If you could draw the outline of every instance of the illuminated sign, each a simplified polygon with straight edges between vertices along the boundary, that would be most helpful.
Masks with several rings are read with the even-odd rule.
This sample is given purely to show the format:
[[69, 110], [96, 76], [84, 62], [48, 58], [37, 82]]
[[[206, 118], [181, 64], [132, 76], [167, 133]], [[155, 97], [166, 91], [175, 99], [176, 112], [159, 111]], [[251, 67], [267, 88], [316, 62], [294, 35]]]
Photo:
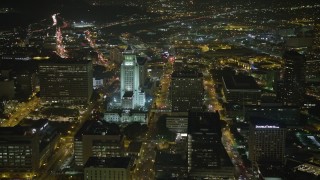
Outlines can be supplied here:
[[281, 128], [279, 126], [269, 125], [256, 125], [255, 128], [265, 128], [270, 129]]
[[187, 133], [181, 133], [182, 138], [183, 137], [187, 137]]

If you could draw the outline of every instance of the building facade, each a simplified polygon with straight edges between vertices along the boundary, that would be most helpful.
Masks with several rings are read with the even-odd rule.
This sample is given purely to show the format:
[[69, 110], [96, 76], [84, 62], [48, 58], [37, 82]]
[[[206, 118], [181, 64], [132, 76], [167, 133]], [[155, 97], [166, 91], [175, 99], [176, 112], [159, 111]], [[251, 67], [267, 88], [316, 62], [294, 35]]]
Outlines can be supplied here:
[[260, 103], [261, 97], [261, 90], [258, 86], [253, 77], [249, 76], [237, 75], [231, 76], [233, 75], [226, 75], [222, 77], [223, 91], [225, 98], [227, 102], [232, 104], [249, 105], [257, 105]]
[[313, 48], [314, 50], [319, 52], [320, 50], [320, 20], [319, 18], [315, 20], [314, 25], [314, 30], [315, 36], [314, 34]]
[[287, 126], [296, 126], [300, 124], [300, 111], [298, 107], [290, 106], [284, 106], [281, 104], [260, 104], [262, 105], [245, 106], [245, 119], [248, 123], [251, 118], [256, 117], [263, 118], [267, 118], [273, 120], [277, 120], [282, 123], [283, 123]]
[[84, 165], [90, 157], [119, 157], [123, 155], [124, 151], [124, 146], [123, 137], [120, 133], [119, 129], [110, 125], [105, 124], [97, 122], [88, 122], [79, 130], [74, 139], [74, 147], [75, 163], [80, 166]]
[[271, 120], [265, 119], [257, 118], [252, 120], [251, 119], [249, 130], [249, 158], [251, 162], [263, 165], [276, 164], [280, 164], [284, 162], [285, 148], [286, 128], [282, 125], [278, 123]]
[[170, 98], [172, 106], [172, 112], [179, 112], [198, 111], [202, 111], [203, 107], [204, 92], [203, 81], [203, 77], [202, 73], [200, 73], [194, 70], [189, 70], [191, 71], [177, 71], [173, 72], [172, 77], [170, 89]]
[[94, 157], [90, 157], [84, 167], [84, 180], [107, 180], [105, 179], [112, 180], [130, 180], [132, 179], [130, 174], [132, 163], [132, 161], [130, 157], [114, 157], [110, 158]]
[[67, 59], [64, 60], [53, 60], [44, 61], [39, 64], [40, 95], [44, 101], [53, 102], [76, 103], [88, 103], [90, 100], [92, 94], [93, 88], [92, 62], [83, 60], [81, 61]]
[[303, 103], [305, 94], [305, 90], [306, 76], [305, 74], [306, 60], [304, 56], [295, 51], [286, 51], [283, 56], [284, 62], [284, 68], [285, 66], [283, 77], [283, 90], [282, 97], [280, 97], [280, 98], [285, 105], [294, 106], [298, 106], [300, 107]]
[[119, 111], [108, 111], [104, 113], [104, 119], [106, 122], [121, 123], [127, 123], [134, 122], [147, 123], [147, 112], [138, 111], [130, 110], [123, 110]]
[[24, 174], [30, 176], [36, 175], [43, 164], [47, 163], [58, 143], [59, 136], [57, 131], [48, 124], [48, 120], [38, 120], [28, 125], [9, 127], [0, 127], [0, 172], [12, 174]]
[[155, 178], [158, 179], [186, 179], [187, 177], [187, 163], [185, 158], [180, 154], [170, 154], [165, 152], [158, 151], [156, 154], [154, 166], [155, 172]]
[[222, 132], [221, 133], [220, 117], [218, 113], [206, 112], [190, 112], [188, 117], [189, 121], [188, 128], [188, 146], [187, 144], [188, 152], [187, 150], [188, 175], [189, 179], [234, 179], [234, 168], [232, 163], [227, 153], [222, 144], [221, 140]]
[[123, 54], [123, 61], [121, 65], [121, 77], [120, 81], [121, 83], [120, 90], [121, 92], [122, 108], [127, 109], [138, 109], [145, 106], [145, 94], [142, 90], [142, 88], [143, 84], [139, 84], [143, 81], [140, 79], [144, 77], [141, 74], [143, 66], [144, 65], [140, 65], [137, 61], [137, 58], [133, 50], [129, 50], [127, 49]]
[[171, 131], [178, 133], [186, 133], [188, 129], [188, 117], [186, 116], [169, 116], [167, 117], [166, 118], [166, 127]]

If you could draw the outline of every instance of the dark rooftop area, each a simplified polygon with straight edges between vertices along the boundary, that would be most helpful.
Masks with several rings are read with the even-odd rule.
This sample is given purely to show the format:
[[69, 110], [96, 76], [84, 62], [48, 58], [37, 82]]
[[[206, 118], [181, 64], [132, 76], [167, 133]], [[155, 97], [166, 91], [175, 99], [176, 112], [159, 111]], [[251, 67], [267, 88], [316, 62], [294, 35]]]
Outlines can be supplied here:
[[188, 124], [188, 132], [191, 133], [196, 132], [200, 132], [204, 131], [207, 132], [216, 133], [220, 135], [221, 137], [221, 126], [219, 113], [209, 112], [189, 112], [188, 118], [189, 123]]
[[76, 134], [75, 137], [77, 139], [81, 139], [82, 137], [82, 135], [120, 135], [120, 130], [118, 126], [116, 124], [97, 121], [86, 121]]
[[172, 78], [196, 78], [203, 77], [203, 74], [195, 70], [183, 70], [179, 71], [174, 71], [172, 74]]
[[109, 158], [99, 157], [90, 157], [87, 162], [86, 161], [85, 167], [96, 167], [113, 168], [128, 168], [130, 164], [131, 158], [129, 157], [113, 157]]
[[125, 92], [126, 93], [122, 96], [124, 97], [128, 97], [126, 98], [131, 97], [133, 97], [133, 91], [129, 91]]
[[240, 75], [233, 75], [235, 76], [229, 75], [225, 75], [224, 77], [223, 75], [223, 80], [226, 86], [226, 88], [230, 90], [235, 89], [233, 90], [240, 89], [245, 89], [258, 90], [260, 89], [258, 85], [254, 79], [254, 78], [250, 76]]
[[138, 142], [134, 141], [130, 143], [127, 151], [130, 152], [134, 152], [139, 153], [142, 145], [142, 142]]
[[155, 162], [155, 165], [159, 165], [172, 166], [183, 166], [187, 163], [185, 159], [184, 160], [180, 154], [170, 154], [165, 152], [157, 151]]
[[0, 136], [8, 136], [12, 135], [19, 136], [24, 135], [26, 131], [29, 128], [18, 126], [14, 126], [16, 127], [0, 127]]
[[147, 62], [147, 58], [143, 57], [137, 57], [137, 62], [139, 65], [143, 65]]
[[[47, 126], [46, 124], [49, 122], [47, 119], [33, 120], [29, 119], [23, 121], [19, 124], [13, 127], [0, 127], [0, 136], [11, 135], [12, 135], [16, 136], [29, 135], [34, 133], [30, 133], [32, 128], [40, 129], [40, 131], [44, 129], [43, 128]], [[44, 132], [43, 130], [42, 132]]]

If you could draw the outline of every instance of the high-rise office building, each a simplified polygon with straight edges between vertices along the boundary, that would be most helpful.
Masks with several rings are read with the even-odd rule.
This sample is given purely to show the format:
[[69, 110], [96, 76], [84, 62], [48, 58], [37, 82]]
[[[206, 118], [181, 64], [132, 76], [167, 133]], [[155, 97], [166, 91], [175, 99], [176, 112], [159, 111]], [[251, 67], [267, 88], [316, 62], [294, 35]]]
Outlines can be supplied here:
[[65, 60], [56, 60], [44, 61], [39, 64], [40, 93], [41, 98], [46, 101], [54, 101], [68, 103], [89, 103], [92, 93], [93, 89], [92, 61], [82, 61], [63, 59]]
[[308, 55], [306, 58], [306, 81], [307, 83], [320, 82], [320, 53], [315, 53]]
[[314, 25], [314, 38], [313, 49], [317, 51], [319, 51], [320, 49], [320, 20], [319, 18], [315, 20]]
[[36, 78], [36, 74], [27, 70], [23, 70], [25, 71], [19, 71], [15, 72], [14, 80], [15, 78], [16, 80], [15, 84], [16, 90], [16, 96], [19, 98], [25, 98], [30, 97], [30, 96], [36, 89], [36, 83], [37, 79]]
[[137, 59], [136, 55], [129, 45], [128, 49], [123, 53], [123, 55], [124, 59], [122, 64], [121, 65], [121, 80], [120, 78], [121, 84], [121, 92], [122, 108], [127, 109], [137, 109], [145, 106], [145, 94], [143, 90], [142, 89], [143, 84], [139, 84], [144, 81], [141, 80], [143, 77], [142, 73], [144, 68], [144, 64], [137, 63]]
[[221, 139], [222, 133], [221, 131], [220, 118], [218, 113], [208, 112], [189, 112], [188, 121], [189, 119], [188, 128], [188, 153], [187, 157], [188, 165], [188, 173], [190, 179], [225, 179], [232, 179], [234, 175], [233, 173], [234, 169], [233, 165], [222, 144]]
[[279, 123], [268, 119], [254, 118], [250, 121], [249, 134], [249, 158], [252, 163], [256, 163], [261, 165], [280, 164], [284, 162], [285, 148], [286, 128]]
[[300, 124], [300, 110], [298, 107], [292, 106], [285, 106], [281, 104], [283, 103], [266, 103], [259, 105], [245, 106], [245, 119], [247, 122], [253, 117], [258, 118], [256, 117], [263, 118], [267, 118], [271, 120], [276, 120], [286, 125], [287, 126], [296, 126]]
[[170, 96], [172, 107], [172, 111], [175, 112], [199, 111], [202, 111], [203, 105], [204, 92], [203, 81], [203, 74], [198, 72], [195, 70], [183, 70], [181, 71], [175, 71], [172, 73], [172, 77], [170, 89]]
[[247, 105], [256, 105], [260, 104], [261, 98], [261, 90], [257, 83], [256, 82], [253, 77], [249, 76], [239, 75], [224, 75], [222, 78], [223, 88], [223, 92], [227, 102], [232, 104]]
[[280, 97], [280, 98], [285, 105], [289, 105], [300, 106], [304, 103], [303, 102], [305, 94], [305, 66], [306, 60], [304, 56], [295, 51], [286, 51], [283, 56], [284, 62], [284, 68], [285, 66], [283, 77], [283, 93], [279, 93], [284, 97]]
[[19, 125], [12, 127], [0, 127], [0, 173], [8, 173], [12, 175], [21, 175], [32, 176], [38, 173], [40, 168], [43, 164], [46, 164], [57, 146], [59, 135], [56, 129], [51, 126], [47, 120], [41, 119], [43, 120], [32, 121], [28, 124]]
[[122, 156], [124, 151], [123, 142], [123, 137], [120, 132], [118, 128], [110, 124], [105, 124], [94, 121], [87, 121], [77, 133], [74, 139], [74, 149], [75, 163], [80, 166], [84, 165], [90, 157], [118, 157]]
[[183, 157], [182, 154], [176, 153], [177, 154], [172, 154], [165, 152], [157, 151], [156, 154], [154, 166], [155, 172], [155, 179], [186, 179], [187, 177], [187, 165], [186, 158]]
[[8, 99], [13, 99], [15, 96], [15, 84], [14, 80], [10, 75], [12, 71], [13, 70], [1, 70], [0, 73], [0, 97], [4, 97]]

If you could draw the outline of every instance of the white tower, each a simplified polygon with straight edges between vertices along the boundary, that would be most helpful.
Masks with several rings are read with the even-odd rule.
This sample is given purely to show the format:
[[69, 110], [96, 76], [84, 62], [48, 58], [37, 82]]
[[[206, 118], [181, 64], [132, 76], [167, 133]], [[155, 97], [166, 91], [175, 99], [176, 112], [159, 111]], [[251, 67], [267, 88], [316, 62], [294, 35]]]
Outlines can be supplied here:
[[127, 109], [137, 109], [145, 106], [145, 94], [142, 90], [141, 92], [140, 77], [139, 64], [137, 63], [137, 59], [135, 54], [133, 50], [129, 47], [123, 54], [124, 59], [122, 64], [121, 65], [121, 94], [122, 108]]

